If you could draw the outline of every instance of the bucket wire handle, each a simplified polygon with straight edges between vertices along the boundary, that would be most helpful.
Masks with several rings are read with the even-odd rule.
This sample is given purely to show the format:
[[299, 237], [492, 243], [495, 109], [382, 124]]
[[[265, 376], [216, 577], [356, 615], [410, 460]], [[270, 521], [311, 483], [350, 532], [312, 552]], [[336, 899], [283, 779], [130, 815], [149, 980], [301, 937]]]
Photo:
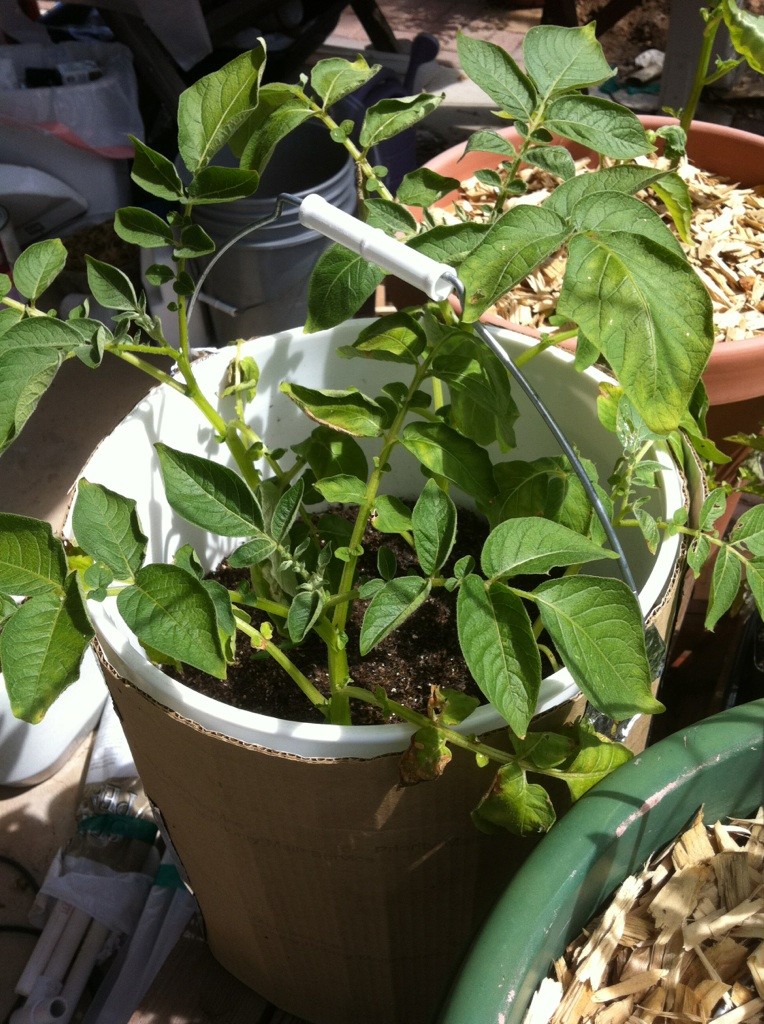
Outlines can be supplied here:
[[[277, 198], [273, 213], [251, 224], [231, 238], [216, 254], [201, 274], [189, 303], [188, 312], [189, 319], [205, 280], [219, 258], [241, 239], [278, 219], [285, 205], [298, 206], [300, 223], [340, 244], [422, 291], [433, 301], [444, 301], [453, 291], [464, 308], [465, 287], [453, 268], [418, 252], [331, 204], [318, 194], [309, 194], [303, 198], [282, 192]], [[616, 554], [622, 578], [637, 599], [639, 592], [622, 546], [603, 504], [578, 455], [555, 419], [534, 388], [503, 347], [480, 321], [471, 324], [477, 335], [499, 360], [522, 390], [540, 416], [566, 456], [592, 505], [612, 549]], [[587, 702], [584, 717], [599, 730], [621, 741], [627, 735], [636, 718], [617, 724]], [[655, 627], [645, 624], [648, 638], [655, 649], [650, 661], [657, 663], [662, 656], [658, 648], [665, 650]]]

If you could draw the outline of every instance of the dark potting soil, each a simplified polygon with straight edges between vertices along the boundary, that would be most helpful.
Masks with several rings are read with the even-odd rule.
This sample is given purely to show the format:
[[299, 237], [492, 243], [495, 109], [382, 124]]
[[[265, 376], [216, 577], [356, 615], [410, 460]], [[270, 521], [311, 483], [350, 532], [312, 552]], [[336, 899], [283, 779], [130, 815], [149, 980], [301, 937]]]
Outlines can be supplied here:
[[[347, 626], [350, 671], [355, 685], [372, 690], [382, 686], [390, 698], [420, 712], [425, 712], [433, 684], [482, 697], [464, 662], [458, 643], [456, 624], [456, 593], [438, 587], [411, 617], [362, 659], [358, 653], [358, 638], [367, 601], [355, 601]], [[237, 657], [223, 682], [191, 668], [177, 677], [196, 691], [243, 709], [293, 721], [318, 722], [325, 720], [287, 675], [266, 652], [253, 652], [242, 635], [237, 638]], [[364, 554], [359, 563], [357, 585], [377, 576], [377, 553], [381, 545], [392, 549], [397, 558], [399, 575], [420, 573], [414, 553], [400, 536], [379, 533], [369, 526], [363, 539]], [[273, 638], [321, 692], [329, 693], [326, 648], [313, 632], [302, 646], [290, 649], [278, 636]], [[448, 576], [456, 559], [470, 553], [479, 565], [479, 554], [488, 531], [483, 517], [461, 510], [455, 549], [442, 574]], [[353, 724], [378, 724], [391, 720], [370, 706], [355, 700], [352, 705]], [[248, 577], [246, 571], [231, 569], [224, 564], [213, 576], [232, 590]], [[256, 612], [252, 619], [256, 626], [260, 621]]]

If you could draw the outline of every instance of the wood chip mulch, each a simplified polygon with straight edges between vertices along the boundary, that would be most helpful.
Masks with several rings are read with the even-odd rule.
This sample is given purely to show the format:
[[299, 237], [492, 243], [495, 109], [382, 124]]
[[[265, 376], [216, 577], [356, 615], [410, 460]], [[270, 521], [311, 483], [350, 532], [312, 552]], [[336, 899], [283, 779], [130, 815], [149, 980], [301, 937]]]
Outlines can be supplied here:
[[637, 875], [626, 878], [603, 914], [578, 937], [554, 965], [554, 977], [543, 981], [532, 1001], [523, 1024], [669, 1024], [673, 1022], [729, 1024], [764, 1021], [764, 807], [754, 819], [704, 826], [701, 810], [689, 828]]
[[[692, 244], [683, 246], [690, 261], [702, 279], [712, 299], [717, 342], [743, 339], [764, 331], [764, 185], [753, 188], [742, 188], [726, 179], [701, 170], [686, 162], [678, 170], [688, 185], [694, 207]], [[492, 310], [509, 321], [538, 329], [545, 328], [547, 318], [555, 309], [565, 268], [565, 254], [561, 253], [553, 257], [496, 303]], [[436, 215], [441, 222], [456, 223], [463, 219], [486, 222], [488, 209], [495, 202], [496, 190], [473, 177], [462, 183], [455, 211], [437, 211]], [[556, 185], [556, 179], [536, 168], [527, 167], [520, 171], [529, 188], [524, 196], [509, 200], [505, 208], [518, 203], [540, 203]], [[643, 197], [668, 221], [665, 209], [654, 195], [642, 193]], [[576, 164], [579, 174], [589, 170], [588, 160], [580, 160]]]

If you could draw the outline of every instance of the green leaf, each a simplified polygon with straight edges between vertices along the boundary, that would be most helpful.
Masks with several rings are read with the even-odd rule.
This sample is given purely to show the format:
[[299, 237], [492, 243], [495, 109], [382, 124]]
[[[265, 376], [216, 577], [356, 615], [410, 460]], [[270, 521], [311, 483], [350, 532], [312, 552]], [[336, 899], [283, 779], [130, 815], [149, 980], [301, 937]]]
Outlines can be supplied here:
[[545, 208], [554, 212], [564, 220], [568, 219], [577, 203], [586, 196], [606, 192], [616, 192], [625, 195], [632, 195], [651, 184], [665, 173], [633, 165], [619, 165], [598, 170], [594, 172], [577, 175], [558, 186], [544, 203]]
[[256, 535], [229, 555], [228, 560], [229, 565], [234, 568], [241, 568], [259, 564], [269, 557], [276, 549], [276, 542], [265, 534], [259, 531], [255, 531]]
[[302, 480], [298, 480], [280, 496], [272, 513], [270, 527], [274, 539], [278, 542], [283, 542], [294, 524], [299, 514], [304, 491], [304, 484]]
[[316, 482], [314, 486], [324, 499], [331, 504], [352, 504], [359, 505], [363, 503], [366, 492], [366, 485], [364, 481], [354, 476], [348, 475], [338, 475], [331, 477], [327, 477]]
[[712, 631], [720, 618], [730, 609], [739, 591], [742, 575], [742, 567], [740, 559], [729, 546], [725, 545], [719, 549], [713, 566], [711, 586], [705, 621], [705, 628]]
[[182, 181], [173, 162], [161, 154], [150, 148], [137, 138], [130, 136], [135, 152], [131, 176], [133, 181], [147, 193], [172, 202], [184, 200], [184, 190]]
[[513, 735], [511, 739], [515, 752], [523, 761], [528, 762], [535, 768], [546, 770], [556, 767], [564, 762], [574, 752], [575, 742], [570, 734], [565, 734], [550, 732], [539, 732], [529, 731], [523, 739]]
[[711, 546], [709, 539], [706, 536], [702, 535], [693, 540], [688, 549], [687, 556], [687, 561], [695, 576], [699, 576], [710, 554]]
[[480, 705], [480, 701], [477, 697], [468, 695], [463, 692], [444, 687], [440, 692], [440, 700], [438, 704], [437, 721], [444, 726], [451, 726], [459, 724], [467, 719]]
[[[590, 341], [603, 352], [627, 395], [650, 429], [663, 434], [675, 429], [685, 413], [713, 345], [712, 312], [709, 295], [687, 261], [647, 237], [636, 235], [625, 229], [575, 236], [569, 244], [567, 269], [557, 309], [559, 314], [577, 323]], [[676, 295], [682, 295], [682, 303], [676, 301]]]
[[[491, 521], [497, 524], [505, 520], [525, 516], [540, 517], [557, 522], [584, 536], [591, 534], [596, 520], [592, 507], [581, 484], [567, 459], [561, 457], [543, 457], [530, 462], [515, 460], [497, 465], [493, 470], [500, 497], [491, 512]], [[592, 469], [589, 476], [596, 481], [596, 475]], [[595, 539], [601, 535], [597, 531]]]
[[540, 146], [528, 148], [524, 154], [523, 159], [527, 163], [540, 168], [551, 174], [564, 180], [572, 179], [577, 174], [575, 163], [569, 151], [561, 146]]
[[689, 187], [685, 181], [676, 173], [669, 173], [652, 183], [652, 189], [665, 205], [681, 239], [687, 244], [691, 244], [691, 232], [693, 208]]
[[544, 582], [534, 590], [534, 596], [544, 625], [579, 688], [597, 709], [618, 721], [639, 713], [653, 714], [664, 708], [652, 695], [650, 670], [645, 647], [643, 621], [636, 598], [622, 580], [579, 576]]
[[398, 201], [407, 205], [419, 207], [426, 209], [451, 192], [458, 188], [460, 183], [458, 179], [441, 175], [426, 167], [408, 173], [403, 179], [397, 191], [397, 197]]
[[460, 276], [466, 288], [464, 319], [468, 322], [474, 322], [502, 295], [525, 277], [548, 256], [560, 248], [568, 234], [568, 228], [561, 219], [543, 207], [521, 205], [508, 210], [493, 224], [483, 238], [481, 246], [466, 258], [460, 268]]
[[548, 831], [557, 819], [550, 797], [544, 788], [536, 783], [529, 783], [525, 771], [513, 762], [499, 768], [491, 788], [472, 813], [472, 819], [477, 828], [491, 835], [505, 831], [521, 836]]
[[178, 549], [173, 557], [173, 564], [177, 565], [196, 576], [197, 578], [202, 579], [204, 575], [204, 569], [194, 548], [189, 544], [185, 544]]
[[655, 518], [642, 508], [634, 508], [634, 516], [638, 523], [641, 531], [644, 537], [649, 551], [654, 554], [657, 550], [661, 540], [660, 533]]
[[723, 19], [729, 31], [731, 41], [735, 49], [747, 62], [751, 68], [760, 74], [764, 74], [764, 16], [754, 14], [739, 7], [735, 0], [722, 0], [721, 6]]
[[581, 198], [570, 210], [570, 226], [578, 232], [593, 232], [600, 236], [606, 236], [610, 233], [629, 232], [637, 236], [649, 239], [684, 260], [684, 253], [681, 246], [660, 216], [646, 204], [633, 197], [614, 191], [599, 191]]
[[402, 236], [405, 240], [417, 232], [417, 222], [411, 213], [397, 202], [378, 198], [371, 198], [364, 201], [363, 206], [366, 213], [366, 221], [371, 227], [375, 227], [394, 237]]
[[418, 321], [405, 312], [398, 312], [374, 321], [360, 333], [352, 346], [353, 350], [375, 359], [417, 365], [419, 357], [426, 347], [426, 336]]
[[35, 302], [64, 269], [67, 257], [66, 249], [60, 239], [52, 239], [33, 243], [20, 253], [13, 266], [14, 284], [23, 297]]
[[259, 86], [265, 63], [265, 49], [262, 45], [256, 49], [241, 54], [222, 68], [198, 80], [181, 94], [178, 110], [178, 148], [186, 167], [194, 173], [205, 166], [223, 147], [257, 105]]
[[313, 627], [320, 616], [323, 609], [323, 599], [318, 591], [304, 591], [297, 594], [292, 601], [287, 618], [287, 629], [291, 640], [295, 643], [301, 643], [309, 631]]
[[394, 496], [384, 495], [378, 495], [372, 515], [372, 524], [374, 528], [383, 533], [400, 534], [410, 532], [412, 528], [411, 511], [401, 500]]
[[203, 582], [179, 566], [150, 564], [137, 571], [135, 584], [120, 591], [117, 600], [118, 611], [140, 642], [167, 657], [192, 666], [217, 678], [225, 678], [226, 663], [218, 629], [218, 619], [214, 601]]
[[101, 485], [92, 483], [83, 478], [78, 483], [77, 494], [72, 513], [72, 528], [78, 544], [97, 561], [106, 565], [119, 580], [130, 580], [141, 565], [145, 556], [147, 539], [141, 530], [135, 502]]
[[548, 108], [545, 124], [549, 131], [586, 146], [605, 156], [617, 159], [629, 159], [652, 152], [653, 147], [636, 115], [625, 107], [602, 98], [583, 95], [563, 95], [552, 101]]
[[384, 278], [385, 271], [338, 244], [334, 244], [323, 252], [315, 265], [309, 285], [308, 306], [308, 315], [305, 327], [306, 334], [331, 328], [354, 316]]
[[61, 357], [55, 349], [28, 349], [18, 348], [3, 350], [2, 345], [8, 332], [0, 338], [0, 454], [4, 451], [16, 438], [55, 376], [61, 363]]
[[144, 276], [149, 283], [159, 286], [175, 279], [175, 271], [167, 265], [161, 264], [153, 264], [147, 268]]
[[475, 222], [468, 222], [459, 224], [442, 225], [429, 230], [409, 240], [408, 244], [411, 248], [440, 262], [446, 263], [457, 268], [483, 240], [489, 229], [489, 225]]
[[173, 232], [169, 225], [161, 218], [148, 210], [137, 207], [126, 207], [116, 211], [114, 222], [115, 233], [125, 241], [147, 248], [156, 248], [173, 244]]
[[586, 745], [578, 752], [569, 765], [555, 776], [562, 779], [567, 784], [573, 801], [578, 799], [593, 786], [609, 775], [617, 768], [626, 763], [632, 756], [627, 747], [596, 737], [592, 738], [597, 741]]
[[487, 41], [464, 35], [461, 31], [457, 36], [457, 50], [460, 64], [465, 73], [505, 112], [516, 118], [528, 119], [535, 108], [537, 97], [532, 83], [509, 54], [500, 47]]
[[359, 437], [378, 437], [382, 431], [384, 412], [381, 406], [375, 401], [354, 388], [342, 390], [318, 390], [283, 381], [279, 389], [288, 396], [310, 419], [344, 433]]
[[512, 159], [516, 154], [513, 146], [504, 138], [495, 131], [482, 129], [473, 133], [468, 139], [464, 151], [465, 155], [472, 151], [492, 153]]
[[[707, 497], [704, 501], [701, 508], [698, 521], [699, 529], [705, 531], [712, 529], [718, 518], [725, 512], [727, 505], [727, 495], [724, 488], [715, 488]], [[763, 531], [763, 540], [764, 538], [764, 519], [762, 523]]]
[[176, 259], [191, 259], [215, 252], [215, 244], [205, 230], [199, 224], [188, 224], [181, 229], [180, 241], [173, 250], [173, 254]]
[[758, 558], [750, 560], [746, 564], [746, 577], [749, 588], [759, 614], [764, 619], [764, 559]]
[[397, 560], [395, 554], [389, 547], [382, 546], [378, 549], [377, 556], [377, 570], [384, 581], [386, 582], [394, 578], [397, 567]]
[[67, 566], [63, 543], [53, 535], [52, 528], [48, 523], [9, 513], [0, 513], [0, 593], [21, 597], [29, 597], [52, 592], [61, 593], [66, 578]]
[[270, 159], [277, 144], [301, 124], [313, 117], [309, 103], [296, 87], [279, 83], [268, 83], [260, 89], [257, 108], [246, 120], [231, 140], [231, 149], [241, 154], [240, 167], [257, 170], [261, 175]]
[[318, 61], [314, 66], [310, 75], [310, 81], [314, 90], [323, 101], [323, 108], [327, 109], [357, 89], [371, 79], [380, 69], [380, 65], [370, 66], [360, 53], [353, 62], [339, 58], [331, 58]]
[[438, 107], [444, 97], [423, 93], [417, 96], [394, 99], [383, 99], [367, 109], [359, 137], [360, 146], [367, 151], [381, 142], [391, 138], [412, 127]]
[[[24, 315], [21, 310], [13, 309], [0, 309], [0, 337], [6, 333], [10, 328], [18, 323], [23, 319]], [[0, 275], [1, 279], [4, 275]]]
[[232, 664], [235, 659], [235, 646], [237, 625], [233, 610], [230, 593], [224, 586], [214, 579], [202, 579], [201, 582], [211, 599], [215, 610], [218, 629], [218, 636], [228, 664]]
[[387, 636], [411, 616], [425, 600], [429, 594], [431, 587], [430, 581], [418, 576], [408, 576], [394, 579], [386, 583], [371, 600], [365, 612], [360, 635], [359, 648], [361, 655], [365, 656]]
[[595, 24], [592, 22], [580, 28], [567, 28], [551, 25], [533, 26], [525, 35], [522, 48], [526, 71], [542, 95], [549, 96], [599, 84], [614, 76], [616, 70], [609, 66], [595, 34]]
[[496, 356], [481, 343], [475, 343], [475, 338], [460, 331], [458, 335], [458, 349], [452, 351], [450, 345], [432, 361], [433, 375], [448, 384], [451, 394], [450, 425], [482, 445], [498, 440], [502, 449], [508, 450], [515, 447], [514, 425], [519, 414], [512, 395], [509, 375]]
[[231, 469], [198, 456], [176, 450], [157, 442], [156, 448], [168, 503], [171, 507], [188, 521], [218, 535], [234, 537], [247, 537], [253, 535], [262, 523], [260, 512], [253, 494], [240, 476]]
[[0, 637], [0, 657], [13, 715], [29, 722], [39, 722], [55, 699], [77, 678], [82, 657], [93, 635], [77, 585], [75, 575], [71, 574], [65, 585], [63, 596], [50, 593], [39, 594], [21, 605], [7, 621]]
[[134, 288], [129, 278], [122, 271], [115, 267], [100, 261], [90, 256], [86, 256], [88, 284], [96, 301], [107, 308], [122, 311], [134, 311], [138, 309], [138, 303]]
[[450, 554], [456, 538], [457, 517], [456, 508], [449, 495], [436, 484], [434, 480], [428, 480], [414, 507], [412, 515], [412, 523], [416, 553], [423, 572], [429, 576], [434, 575], [444, 565]]
[[481, 555], [481, 566], [486, 576], [492, 578], [507, 578], [522, 574], [548, 573], [552, 568], [576, 565], [605, 558], [617, 558], [617, 554], [558, 523], [534, 517], [525, 517], [507, 520], [497, 526], [488, 536]]
[[495, 496], [496, 490], [490, 457], [485, 449], [448, 426], [440, 423], [409, 423], [402, 432], [401, 444], [433, 474], [444, 477], [481, 502], [488, 503]]
[[189, 197], [196, 205], [229, 202], [248, 197], [254, 193], [259, 185], [260, 175], [257, 171], [240, 168], [209, 166], [195, 174], [188, 188]]
[[452, 757], [446, 742], [435, 727], [425, 727], [412, 734], [409, 746], [399, 761], [399, 773], [401, 785], [409, 786], [428, 781], [433, 781], [441, 776]]
[[738, 520], [731, 534], [730, 541], [735, 544], [743, 543], [753, 555], [764, 556], [764, 504], [759, 504], [745, 511]]
[[318, 480], [343, 474], [357, 477], [365, 480], [368, 475], [368, 465], [366, 457], [358, 442], [348, 435], [339, 433], [326, 426], [318, 426], [305, 440], [293, 446], [294, 452], [306, 461]]
[[3, 298], [8, 295], [12, 287], [12, 283], [10, 277], [4, 273], [0, 273], [0, 298]]
[[529, 723], [535, 712], [541, 680], [541, 662], [529, 617], [521, 600], [506, 585], [498, 583], [488, 586], [478, 575], [468, 575], [463, 579], [459, 589], [457, 604], [457, 626], [460, 645], [470, 672], [483, 693], [499, 712], [518, 736], [524, 736]]

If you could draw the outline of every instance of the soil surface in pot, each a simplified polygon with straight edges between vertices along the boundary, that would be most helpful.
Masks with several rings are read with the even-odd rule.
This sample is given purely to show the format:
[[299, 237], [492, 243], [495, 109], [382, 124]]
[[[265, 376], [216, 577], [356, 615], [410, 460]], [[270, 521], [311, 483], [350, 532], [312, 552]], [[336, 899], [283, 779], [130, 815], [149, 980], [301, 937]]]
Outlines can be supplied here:
[[[428, 600], [403, 624], [363, 658], [358, 655], [358, 637], [367, 601], [356, 601], [347, 627], [351, 674], [355, 685], [372, 690], [381, 685], [392, 699], [424, 714], [433, 684], [463, 692], [484, 700], [465, 664], [458, 642], [456, 623], [456, 593], [440, 588], [434, 589]], [[222, 682], [190, 668], [176, 678], [197, 691], [240, 708], [288, 720], [306, 722], [325, 721], [283, 670], [265, 653], [253, 653], [239, 637], [236, 662], [229, 668], [228, 678]], [[396, 576], [419, 573], [415, 556], [403, 539], [395, 535], [383, 534], [369, 527], [363, 540], [364, 555], [359, 564], [358, 585], [377, 576], [377, 551], [383, 545], [393, 550], [399, 567]], [[456, 546], [442, 573], [448, 577], [456, 560], [469, 553], [479, 564], [479, 554], [488, 531], [485, 520], [475, 514], [460, 510]], [[287, 651], [291, 659], [322, 692], [329, 693], [325, 646], [313, 634], [300, 648]], [[355, 701], [352, 710], [354, 724], [378, 724], [390, 721], [373, 708]], [[214, 577], [231, 589], [247, 578], [246, 573], [223, 566]]]

